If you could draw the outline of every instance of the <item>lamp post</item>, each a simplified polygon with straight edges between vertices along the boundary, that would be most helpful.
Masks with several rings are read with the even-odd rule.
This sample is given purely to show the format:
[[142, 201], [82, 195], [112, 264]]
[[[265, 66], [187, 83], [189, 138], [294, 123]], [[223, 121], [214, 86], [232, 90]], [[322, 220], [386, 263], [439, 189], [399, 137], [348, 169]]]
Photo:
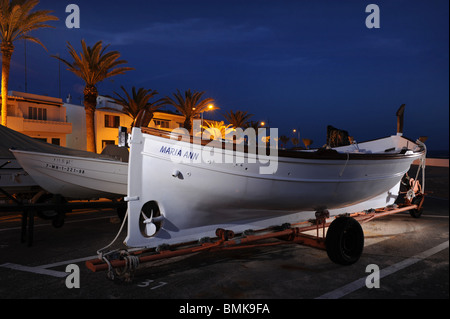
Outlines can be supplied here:
[[[206, 112], [211, 111], [219, 108], [217, 106], [216, 108], [213, 104], [209, 104], [207, 107], [207, 108]], [[201, 112], [201, 124], [203, 127], [203, 113], [206, 111], [202, 111], [204, 112]]]

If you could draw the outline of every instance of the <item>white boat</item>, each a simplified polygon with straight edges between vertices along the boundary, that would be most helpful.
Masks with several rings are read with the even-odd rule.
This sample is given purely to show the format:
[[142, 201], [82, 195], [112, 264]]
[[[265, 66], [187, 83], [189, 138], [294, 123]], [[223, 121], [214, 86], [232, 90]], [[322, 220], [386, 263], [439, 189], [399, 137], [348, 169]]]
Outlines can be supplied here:
[[0, 189], [10, 195], [14, 194], [25, 193], [30, 193], [39, 189], [38, 185], [26, 171], [20, 166], [15, 158], [4, 157], [0, 157]]
[[232, 143], [202, 141], [193, 137], [152, 129], [135, 127], [129, 140], [130, 150], [128, 181], [128, 232], [125, 242], [129, 247], [156, 247], [162, 244], [172, 244], [198, 240], [204, 237], [214, 237], [217, 228], [228, 229], [238, 233], [248, 229], [257, 229], [285, 223], [304, 221], [313, 218], [316, 211], [327, 209], [333, 215], [373, 208], [385, 207], [394, 203], [399, 193], [400, 181], [414, 160], [425, 157], [425, 145], [418, 141], [414, 142], [399, 134], [363, 143], [349, 145], [327, 150], [316, 150], [294, 151], [271, 149], [255, 152], [250, 146], [240, 149]]
[[[8, 153], [13, 160], [2, 168], [1, 172], [12, 174], [11, 169], [15, 169], [16, 179], [24, 182], [29, 178], [28, 182], [40, 187], [53, 194], [57, 194], [69, 199], [88, 199], [118, 197], [124, 197], [127, 193], [128, 154], [122, 154], [120, 159], [110, 156], [58, 146], [35, 140], [27, 136], [0, 125], [3, 148], [7, 147]], [[5, 170], [8, 166], [12, 167], [8, 172]], [[8, 179], [2, 175], [1, 181]]]
[[128, 163], [112, 159], [96, 157], [87, 157], [38, 152], [34, 151], [11, 150], [21, 165], [33, 178], [42, 188], [51, 193], [61, 195], [66, 198], [75, 199], [93, 199], [98, 198], [121, 197], [125, 196], [127, 191], [127, 179]]
[[21, 139], [22, 134], [0, 125], [0, 190], [4, 195], [9, 196], [15, 194], [31, 193], [39, 190], [39, 186], [32, 178], [19, 164], [17, 160], [9, 150], [11, 146]]

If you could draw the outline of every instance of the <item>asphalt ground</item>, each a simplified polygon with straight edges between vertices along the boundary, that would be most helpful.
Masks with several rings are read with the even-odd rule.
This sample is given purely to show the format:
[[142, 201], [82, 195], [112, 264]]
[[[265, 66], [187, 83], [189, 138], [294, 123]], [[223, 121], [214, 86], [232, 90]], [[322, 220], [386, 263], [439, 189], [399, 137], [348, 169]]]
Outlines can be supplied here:
[[[294, 307], [297, 299], [449, 299], [449, 227], [448, 168], [428, 167], [426, 184], [429, 194], [426, 199], [424, 212], [421, 218], [412, 218], [407, 212], [377, 219], [363, 225], [365, 244], [363, 254], [358, 262], [349, 266], [340, 266], [330, 261], [325, 251], [295, 244], [211, 253], [199, 253], [140, 265], [130, 282], [114, 281], [108, 279], [105, 272], [93, 272], [85, 267], [85, 260], [95, 258], [97, 250], [109, 244], [115, 237], [121, 225], [114, 210], [80, 210], [67, 215], [64, 227], [54, 228], [49, 221], [35, 218], [34, 239], [32, 247], [20, 242], [21, 221], [18, 213], [1, 213], [0, 218], [0, 299], [146, 299], [158, 306], [157, 300], [171, 299], [171, 310], [175, 315], [196, 305], [205, 306], [214, 305], [211, 315], [225, 315], [231, 311], [267, 315], [262, 306], [272, 307], [272, 315], [278, 305], [271, 302], [283, 300], [288, 303], [286, 307]], [[73, 280], [75, 272], [65, 267], [73, 264], [79, 267], [79, 281]], [[118, 248], [126, 234], [124, 230], [113, 247]], [[193, 307], [192, 311], [199, 313], [208, 308]], [[79, 288], [67, 288], [77, 283]], [[230, 308], [229, 302], [234, 302], [234, 308]]]

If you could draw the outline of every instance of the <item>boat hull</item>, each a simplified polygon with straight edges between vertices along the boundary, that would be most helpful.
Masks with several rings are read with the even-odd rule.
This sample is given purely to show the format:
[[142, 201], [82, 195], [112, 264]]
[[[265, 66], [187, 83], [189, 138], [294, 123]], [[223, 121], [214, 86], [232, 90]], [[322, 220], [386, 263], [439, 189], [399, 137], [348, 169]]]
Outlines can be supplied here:
[[[129, 211], [128, 235], [125, 241], [128, 246], [155, 246], [162, 243], [174, 243], [198, 239], [207, 236], [213, 236], [216, 228], [226, 228], [236, 231], [242, 231], [249, 228], [264, 227], [291, 220], [300, 221], [312, 218], [315, 211], [327, 209], [333, 214], [338, 214], [348, 211], [383, 207], [393, 203], [397, 198], [400, 180], [409, 169], [412, 162], [420, 156], [394, 156], [385, 158], [343, 155], [335, 158], [312, 158], [309, 154], [305, 158], [273, 156], [261, 156], [257, 162], [252, 161], [252, 154], [219, 148], [207, 148], [203, 145], [194, 144], [143, 133], [140, 129], [134, 128], [131, 143], [128, 191]], [[145, 204], [151, 202], [157, 204], [162, 223], [156, 234], [149, 236], [143, 228], [143, 218], [141, 212]], [[261, 174], [261, 163], [266, 163], [266, 167], [271, 166], [270, 160], [276, 161], [276, 167], [268, 174]], [[191, 157], [190, 161], [182, 161], [186, 154]], [[223, 161], [227, 156], [234, 159], [229, 162]], [[197, 155], [203, 158], [198, 161], [192, 160]], [[394, 141], [383, 141], [387, 146]]]
[[11, 159], [0, 159], [0, 189], [1, 189], [10, 194], [15, 194], [32, 192], [39, 188], [38, 184], [34, 181], [30, 175], [22, 168], [20, 166], [15, 158]]
[[11, 150], [18, 161], [28, 174], [32, 176], [33, 180], [49, 193], [62, 195], [67, 198], [80, 199], [87, 199], [117, 197], [126, 195], [127, 189], [127, 185], [128, 163], [118, 161], [53, 154], [35, 152], [18, 150]]

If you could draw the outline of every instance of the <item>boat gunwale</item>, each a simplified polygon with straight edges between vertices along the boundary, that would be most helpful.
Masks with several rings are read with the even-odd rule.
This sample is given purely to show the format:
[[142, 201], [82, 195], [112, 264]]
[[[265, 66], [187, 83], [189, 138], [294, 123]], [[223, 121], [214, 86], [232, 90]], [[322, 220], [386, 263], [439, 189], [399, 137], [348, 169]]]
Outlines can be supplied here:
[[[339, 152], [334, 149], [318, 149], [315, 151], [288, 150], [282, 149], [277, 149], [278, 157], [308, 159], [331, 160], [386, 160], [412, 158], [418, 158], [424, 155], [425, 149], [419, 144], [420, 151], [415, 151], [411, 154], [389, 153], [361, 153]], [[236, 149], [237, 144], [214, 140], [204, 140], [198, 137], [189, 136], [189, 142], [185, 141], [188, 137], [179, 133], [174, 133], [167, 131], [154, 128], [144, 127], [140, 127], [141, 132], [152, 136], [159, 137], [176, 141], [180, 141], [191, 144], [205, 146], [212, 146], [235, 152], [242, 152], [242, 150]], [[358, 145], [369, 142], [390, 138], [390, 136], [385, 137], [358, 143]], [[244, 153], [254, 154], [248, 150], [248, 145], [244, 145]], [[270, 148], [264, 147], [266, 155], [270, 154]], [[416, 145], [418, 145], [415, 142], [405, 137], [401, 136], [403, 138]], [[232, 144], [232, 148], [225, 146]], [[174, 138], [175, 135], [179, 138]]]
[[69, 155], [56, 154], [50, 153], [46, 153], [35, 151], [30, 151], [15, 149], [10, 149], [10, 151], [14, 153], [37, 154], [44, 156], [51, 157], [59, 157], [71, 159], [85, 160], [101, 162], [112, 163], [116, 163], [124, 164], [126, 167], [129, 163], [125, 162], [111, 158], [102, 158], [88, 157]]

